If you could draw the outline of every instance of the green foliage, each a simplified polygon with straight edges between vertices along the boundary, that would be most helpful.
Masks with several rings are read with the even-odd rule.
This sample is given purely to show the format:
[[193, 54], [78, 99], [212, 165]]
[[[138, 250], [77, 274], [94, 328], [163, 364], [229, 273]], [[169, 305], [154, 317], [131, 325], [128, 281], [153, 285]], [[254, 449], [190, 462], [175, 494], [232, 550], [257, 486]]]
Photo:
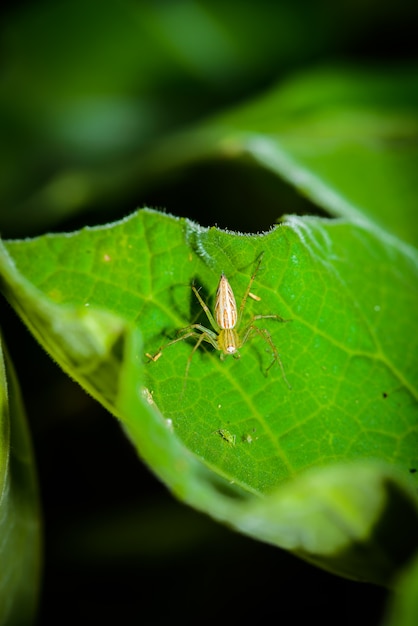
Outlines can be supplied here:
[[20, 394], [15, 376], [7, 357], [2, 351], [0, 358], [0, 397], [1, 401], [0, 424], [0, 575], [0, 625], [31, 623], [37, 606], [40, 569], [40, 517], [35, 466]]
[[[400, 500], [407, 503], [417, 476], [409, 471], [417, 466], [416, 369], [413, 314], [416, 301], [417, 260], [413, 251], [395, 242], [384, 242], [368, 229], [345, 221], [327, 222], [317, 218], [290, 218], [270, 233], [257, 236], [243, 236], [197, 225], [144, 209], [121, 222], [101, 228], [85, 229], [71, 235], [52, 235], [6, 244], [14, 265], [3, 252], [3, 271], [8, 297], [49, 352], [79, 382], [121, 419], [140, 453], [174, 492], [200, 509], [258, 537], [291, 549], [341, 574], [387, 583], [405, 557], [404, 539], [377, 536], [379, 519]], [[269, 346], [258, 336], [243, 346], [240, 360], [220, 360], [216, 351], [201, 348], [194, 354], [187, 380], [184, 372], [194, 342], [179, 342], [167, 348], [155, 362], [146, 362], [145, 352], [155, 353], [182, 327], [197, 319], [206, 324], [189, 286], [194, 280], [211, 307], [218, 277], [224, 270], [237, 294], [243, 294], [257, 258], [263, 253], [262, 264], [252, 289], [261, 301], [248, 300], [244, 315], [278, 313], [292, 322], [280, 325], [274, 320], [260, 320], [257, 324], [267, 328], [279, 349], [291, 390], [277, 365], [265, 374], [272, 357]], [[409, 528], [418, 514], [412, 501], [398, 509], [403, 513], [397, 523]], [[362, 558], [351, 555], [357, 541], [379, 545], [379, 551], [362, 549]], [[132, 348], [132, 334], [140, 329], [144, 348]], [[311, 467], [331, 467], [307, 479], [301, 474]], [[311, 506], [321, 511], [324, 497], [329, 509], [316, 517], [308, 513]], [[381, 465], [364, 466], [364, 460], [385, 463], [397, 471], [390, 473]], [[316, 540], [312, 544], [295, 536], [295, 527], [301, 535], [312, 533]], [[362, 461], [357, 469], [346, 464], [336, 470], [332, 464]], [[229, 432], [236, 445], [219, 436], [220, 429]], [[342, 487], [343, 507], [335, 481], [336, 474]], [[179, 478], [179, 458], [187, 472]], [[255, 532], [247, 517], [258, 519]], [[142, 399], [139, 390], [142, 380], [146, 381]], [[330, 531], [320, 531], [330, 523], [336, 539]], [[269, 497], [260, 505], [256, 500], [262, 495]], [[389, 565], [382, 569], [381, 552]], [[394, 326], [394, 300], [398, 323]], [[356, 529], [342, 532], [341, 525]], [[301, 491], [304, 503], [300, 512]]]
[[248, 158], [288, 182], [334, 216], [342, 216], [375, 228], [379, 226], [412, 244], [418, 246], [418, 222], [416, 218], [416, 173], [418, 166], [418, 73], [415, 66], [410, 69], [387, 72], [375, 70], [325, 67], [300, 75], [280, 84], [256, 100], [235, 108], [176, 138], [175, 150], [172, 141], [162, 142], [158, 149], [141, 162], [138, 171], [139, 180], [166, 167], [183, 166], [197, 158], [207, 158], [215, 153], [220, 158]]
[[387, 621], [384, 622], [384, 626], [396, 626], [400, 624], [403, 626], [415, 626], [418, 620], [418, 561], [416, 556], [402, 573], [397, 582], [397, 592], [392, 601], [388, 615]]
[[[416, 202], [418, 83], [416, 63], [381, 68], [337, 63], [332, 59], [345, 57], [351, 37], [341, 28], [336, 42], [333, 17], [349, 25], [375, 24], [375, 10], [304, 2], [296, 8], [288, 1], [262, 7], [235, 2], [118, 3], [48, 2], [17, 12], [1, 27], [8, 64], [2, 80], [0, 165], [5, 183], [0, 190], [2, 233], [42, 233], [79, 213], [78, 226], [98, 220], [102, 226], [5, 242], [0, 245], [0, 288], [37, 340], [66, 372], [116, 417], [143, 460], [177, 498], [246, 535], [280, 547], [340, 576], [396, 587], [400, 594], [393, 602], [388, 624], [407, 626], [417, 621], [416, 586], [418, 455], [417, 382], [418, 238]], [[39, 579], [39, 519], [35, 472], [12, 368], [2, 365], [2, 411], [0, 415], [0, 623], [29, 622], [34, 613]], [[227, 275], [239, 304], [259, 258], [263, 259], [247, 300], [239, 333], [257, 315], [280, 315], [285, 321], [257, 319], [259, 330], [240, 350], [240, 359], [220, 359], [219, 352], [191, 337], [160, 350], [190, 324], [211, 325], [190, 287], [194, 284], [212, 312], [221, 271]], [[195, 221], [144, 208], [117, 222], [122, 210], [137, 206], [163, 206]], [[223, 223], [258, 231], [266, 225], [268, 232], [250, 235], [201, 225], [216, 223], [219, 215]], [[157, 195], [172, 184], [181, 200]], [[284, 370], [273, 359], [268, 336], [277, 348]], [[330, 59], [325, 65], [312, 68], [314, 57]], [[113, 210], [93, 221], [91, 211]], [[213, 173], [214, 163], [223, 173], [222, 185]]]

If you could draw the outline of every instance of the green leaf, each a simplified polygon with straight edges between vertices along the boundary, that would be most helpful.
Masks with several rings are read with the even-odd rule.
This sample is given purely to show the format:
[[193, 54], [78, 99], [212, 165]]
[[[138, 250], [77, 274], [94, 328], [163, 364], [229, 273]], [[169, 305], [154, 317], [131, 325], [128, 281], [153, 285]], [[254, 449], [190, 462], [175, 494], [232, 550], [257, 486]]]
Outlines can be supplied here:
[[[120, 418], [142, 457], [179, 498], [249, 534], [291, 550], [331, 570], [352, 577], [387, 582], [408, 553], [418, 547], [411, 528], [417, 522], [416, 503], [411, 487], [416, 489], [418, 464], [417, 377], [415, 314], [417, 303], [417, 253], [411, 248], [364, 227], [346, 222], [293, 217], [266, 235], [246, 236], [200, 227], [191, 222], [145, 209], [120, 222], [67, 235], [49, 235], [31, 240], [8, 242], [0, 260], [4, 292], [33, 332], [62, 367]], [[211, 310], [220, 273], [225, 271], [239, 302], [262, 253], [261, 266], [250, 291], [261, 300], [247, 299], [241, 331], [255, 314], [277, 314], [292, 321], [258, 320], [258, 327], [267, 329], [279, 351], [290, 390], [277, 363], [265, 374], [273, 358], [271, 345], [258, 335], [241, 347], [241, 358], [220, 360], [218, 351], [203, 346], [194, 352], [187, 379], [185, 373], [195, 340], [180, 341], [164, 350], [156, 362], [147, 362], [144, 353], [154, 354], [182, 328], [195, 321], [210, 326], [189, 286], [194, 282]]]
[[324, 67], [288, 80], [254, 100], [197, 125], [182, 135], [169, 139], [140, 161], [137, 175], [147, 184], [150, 176], [199, 160], [210, 158], [249, 158], [286, 181], [334, 216], [341, 216], [363, 224], [371, 223], [393, 233], [407, 242], [418, 245], [418, 222], [416, 218], [416, 172], [418, 168], [418, 73], [415, 68], [397, 68], [391, 71], [340, 67]]
[[387, 618], [384, 622], [383, 626], [415, 626], [418, 622], [418, 557], [416, 556], [402, 573], [397, 582], [396, 593], [392, 599], [391, 605], [388, 612]]
[[1, 401], [0, 424], [0, 625], [28, 624], [33, 622], [38, 601], [40, 571], [40, 514], [36, 475], [33, 456], [22, 403], [14, 372], [7, 358], [3, 359], [3, 352], [0, 352], [0, 393]]
[[265, 3], [266, 10], [252, 3], [203, 1], [199, 2], [137, 3], [114, 0], [74, 0], [66, 3], [25, 6], [24, 10], [9, 13], [0, 25], [5, 63], [0, 86], [1, 117], [0, 168], [3, 174], [0, 190], [0, 204], [9, 208], [0, 214], [0, 230], [11, 229], [19, 233], [39, 232], [82, 210], [109, 207], [109, 197], [117, 198], [117, 204], [136, 181], [137, 173], [132, 170], [133, 156], [154, 140], [191, 119], [196, 119], [268, 81], [279, 72], [312, 57], [316, 52], [332, 45], [335, 38], [327, 24], [329, 12], [325, 6], [320, 10], [307, 1], [303, 10], [299, 6]]

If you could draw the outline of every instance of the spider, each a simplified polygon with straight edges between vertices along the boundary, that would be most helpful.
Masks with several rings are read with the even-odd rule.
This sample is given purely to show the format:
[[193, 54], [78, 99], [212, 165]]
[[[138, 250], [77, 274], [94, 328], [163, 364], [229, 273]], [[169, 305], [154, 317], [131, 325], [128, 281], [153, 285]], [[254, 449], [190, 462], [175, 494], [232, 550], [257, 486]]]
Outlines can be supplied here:
[[177, 331], [180, 336], [164, 345], [153, 355], [146, 353], [150, 361], [156, 362], [162, 355], [163, 350], [176, 343], [193, 337], [196, 341], [187, 362], [185, 376], [186, 381], [193, 356], [203, 342], [211, 344], [214, 349], [220, 352], [220, 357], [222, 361], [230, 355], [237, 359], [241, 357], [239, 351], [250, 338], [256, 334], [262, 337], [272, 350], [273, 354], [273, 359], [266, 371], [266, 375], [275, 362], [279, 364], [284, 379], [289, 388], [291, 388], [287, 380], [282, 363], [275, 345], [268, 330], [257, 326], [254, 323], [262, 319], [272, 319], [282, 322], [287, 322], [292, 320], [286, 320], [277, 314], [261, 315], [253, 315], [249, 323], [244, 327], [243, 332], [239, 332], [245, 307], [249, 297], [257, 301], [262, 299], [251, 293], [251, 288], [259, 269], [263, 255], [262, 253], [251, 277], [238, 310], [233, 291], [229, 282], [224, 273], [221, 274], [217, 290], [214, 311], [214, 316], [202, 298], [197, 288], [192, 284], [192, 289], [198, 301], [205, 313], [213, 329], [198, 323], [192, 324]]

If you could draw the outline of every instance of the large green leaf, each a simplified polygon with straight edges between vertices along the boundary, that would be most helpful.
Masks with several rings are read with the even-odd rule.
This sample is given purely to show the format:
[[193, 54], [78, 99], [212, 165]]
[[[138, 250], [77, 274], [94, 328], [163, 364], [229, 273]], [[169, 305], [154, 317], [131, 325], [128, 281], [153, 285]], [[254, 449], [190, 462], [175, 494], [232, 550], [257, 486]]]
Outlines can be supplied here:
[[34, 462], [21, 399], [14, 372], [6, 355], [1, 350], [0, 357], [0, 397], [1, 401], [0, 422], [0, 625], [31, 624], [34, 618], [38, 600], [40, 569], [40, 517], [38, 495]]
[[[197, 125], [186, 133], [167, 140], [139, 161], [136, 177], [146, 185], [151, 175], [160, 175], [170, 169], [208, 158], [249, 158], [286, 181], [334, 216], [341, 216], [357, 222], [378, 226], [418, 246], [418, 222], [416, 218], [416, 174], [418, 167], [418, 73], [415, 67], [384, 70], [337, 67], [311, 71], [283, 82], [254, 100]], [[240, 211], [251, 211], [254, 207], [240, 207]], [[263, 207], [259, 206], [256, 213], [263, 213]], [[225, 212], [230, 202], [227, 197]]]
[[[180, 498], [250, 534], [287, 548], [340, 574], [386, 583], [416, 544], [413, 528], [418, 519], [413, 494], [418, 465], [417, 374], [415, 316], [417, 301], [417, 253], [411, 248], [372, 229], [342, 221], [291, 218], [267, 235], [245, 236], [203, 227], [145, 209], [118, 223], [75, 233], [7, 243], [0, 262], [5, 293], [43, 345], [63, 367], [121, 419], [143, 458]], [[278, 364], [265, 373], [272, 359], [271, 346], [258, 335], [242, 347], [240, 360], [220, 360], [216, 350], [199, 348], [193, 356], [187, 380], [184, 375], [194, 341], [181, 341], [167, 348], [155, 362], [146, 362], [145, 352], [154, 354], [182, 328], [194, 321], [209, 325], [189, 286], [194, 281], [211, 309], [220, 272], [226, 273], [239, 301], [262, 253], [261, 266], [251, 290], [260, 300], [248, 298], [240, 332], [255, 314], [277, 314], [292, 321], [258, 320], [258, 327], [267, 329], [278, 348], [290, 389]]]
[[[202, 0], [197, 4], [188, 2], [121, 2], [117, 0], [72, 0], [71, 2], [26, 4], [22, 11], [9, 11], [0, 25], [4, 63], [1, 69], [0, 96], [0, 168], [2, 172], [0, 204], [10, 210], [0, 211], [0, 230], [11, 228], [25, 234], [47, 228], [66, 216], [82, 211], [104, 192], [106, 205], [111, 194], [119, 206], [123, 196], [138, 177], [131, 170], [132, 158], [149, 142], [192, 119], [196, 119], [253, 90], [279, 72], [314, 56], [335, 42], [329, 23], [330, 13], [326, 5], [319, 7], [305, 0], [303, 10], [292, 3], [243, 3], [236, 0], [217, 2]], [[349, 9], [345, 16], [354, 19]], [[101, 211], [103, 202], [97, 202]]]

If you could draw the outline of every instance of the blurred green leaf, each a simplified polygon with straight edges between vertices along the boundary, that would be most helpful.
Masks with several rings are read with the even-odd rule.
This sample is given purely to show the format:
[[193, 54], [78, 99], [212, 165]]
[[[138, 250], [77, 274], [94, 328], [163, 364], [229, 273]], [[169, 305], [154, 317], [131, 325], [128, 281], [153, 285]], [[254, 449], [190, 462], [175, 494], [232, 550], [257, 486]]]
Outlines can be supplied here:
[[418, 245], [418, 222], [416, 218], [416, 172], [418, 168], [418, 73], [415, 67], [392, 70], [373, 70], [338, 67], [319, 69], [288, 80], [254, 101], [233, 109], [163, 143], [138, 164], [138, 176], [146, 185], [150, 175], [162, 176], [167, 169], [185, 167], [188, 163], [207, 158], [249, 158], [290, 183], [319, 206], [335, 216], [342, 216], [363, 224], [370, 222], [413, 244]]
[[[415, 316], [417, 301], [417, 252], [394, 239], [381, 239], [381, 231], [346, 222], [293, 217], [270, 233], [256, 236], [240, 236], [143, 209], [120, 223], [66, 235], [50, 235], [31, 240], [8, 242], [1, 266], [5, 294], [44, 346], [64, 369], [120, 418], [145, 461], [180, 498], [243, 531], [289, 549], [341, 574], [386, 583], [405, 559], [405, 547], [416, 549], [412, 528], [417, 519], [411, 488], [416, 482], [418, 458], [417, 379]], [[184, 373], [194, 342], [183, 341], [167, 348], [156, 362], [145, 363], [144, 352], [155, 353], [181, 328], [195, 321], [209, 325], [189, 288], [193, 280], [211, 309], [220, 272], [226, 273], [239, 301], [262, 252], [262, 265], [251, 290], [260, 300], [247, 299], [243, 325], [255, 314], [278, 314], [293, 321], [258, 320], [258, 326], [267, 328], [279, 349], [290, 390], [277, 364], [265, 375], [272, 358], [271, 347], [258, 336], [242, 347], [240, 360], [221, 360], [215, 350], [199, 348], [194, 355], [187, 380]], [[379, 521], [389, 511], [391, 533], [379, 531]], [[356, 471], [345, 465], [333, 474], [332, 463], [363, 462]], [[327, 466], [316, 478], [303, 477], [306, 469]], [[336, 531], [324, 531], [329, 523]], [[372, 460], [380, 465], [363, 466]]]
[[[398, 66], [386, 75], [386, 87], [374, 89], [380, 72], [337, 67], [287, 82], [285, 78], [305, 64], [316, 63], [318, 58], [341, 58], [353, 42], [348, 28], [355, 27], [357, 36], [369, 43], [364, 26], [375, 25], [375, 11], [364, 5], [335, 6], [328, 0], [324, 3], [292, 2], [245, 4], [232, 0], [225, 2], [118, 2], [114, 0], [43, 2], [10, 11], [1, 26], [4, 55], [0, 86], [0, 166], [3, 174], [1, 193], [1, 232], [38, 233], [87, 208], [101, 211], [125, 200], [128, 206], [148, 204], [138, 180], [148, 185], [150, 171], [164, 172], [170, 179], [171, 158], [150, 165], [144, 151], [157, 140], [236, 101], [245, 102], [274, 81], [282, 80], [285, 101], [269, 96], [277, 112], [266, 103], [254, 128], [244, 118], [239, 128], [228, 120], [228, 131], [257, 131], [258, 141], [233, 143], [240, 154], [248, 152], [308, 193], [316, 201], [338, 214], [347, 210], [345, 199], [362, 211], [371, 209], [363, 202], [371, 196], [375, 206], [394, 217], [411, 198], [411, 168], [404, 158], [410, 140], [405, 138], [406, 124], [398, 119], [416, 85], [413, 66], [406, 77]], [[378, 13], [393, 28], [403, 14], [408, 25], [408, 8], [398, 6], [393, 10]], [[280, 149], [272, 160], [265, 139], [280, 129]], [[174, 154], [181, 163], [193, 152], [193, 145], [174, 145]], [[221, 139], [216, 155], [233, 155]], [[214, 154], [213, 144], [200, 147], [205, 156]], [[362, 110], [362, 96], [372, 94]], [[386, 158], [387, 148], [393, 148], [393, 157]], [[393, 179], [392, 170], [399, 169], [399, 178]], [[296, 161], [290, 173], [288, 159]], [[324, 156], [317, 160], [316, 146]], [[336, 20], [347, 28], [335, 28]], [[269, 128], [262, 124], [266, 113]], [[402, 236], [410, 236], [403, 225]]]
[[0, 625], [29, 624], [34, 621], [38, 600], [40, 573], [40, 516], [38, 494], [34, 461], [22, 403], [15, 375], [6, 355], [2, 351], [0, 355], [0, 394], [1, 402], [0, 425]]
[[418, 622], [418, 557], [416, 556], [402, 573], [397, 582], [397, 588], [389, 609], [387, 617], [382, 626], [415, 626]]
[[415, 174], [418, 164], [418, 74], [415, 69], [393, 72], [378, 72], [351, 70], [343, 71], [339, 69], [324, 71], [296, 80], [276, 93], [278, 106], [273, 114], [277, 124], [264, 118], [267, 113], [265, 105], [275, 108], [273, 95], [257, 105], [252, 111], [254, 127], [245, 121], [245, 131], [253, 134], [260, 124], [267, 130], [267, 142], [254, 136], [248, 138], [245, 148], [263, 165], [272, 169], [292, 183], [320, 206], [337, 215], [360, 221], [367, 219], [413, 244], [418, 244], [418, 230], [415, 218], [416, 196]]
[[[3, 60], [0, 76], [0, 166], [3, 173], [0, 188], [1, 205], [14, 209], [1, 214], [2, 228], [19, 229], [24, 214], [26, 230], [41, 230], [95, 202], [103, 186], [117, 188], [119, 198], [128, 184], [121, 179], [135, 156], [150, 141], [239, 97], [277, 74], [280, 68], [289, 67], [292, 58], [312, 58], [312, 53], [325, 47], [331, 36], [324, 23], [327, 10], [316, 11], [307, 1], [303, 14], [289, 2], [268, 6], [268, 10], [260, 10], [260, 5], [243, 5], [235, 0], [224, 2], [128, 2], [117, 0], [63, 0], [59, 4], [43, 0], [35, 5], [27, 4], [9, 12], [1, 24]], [[315, 36], [310, 36], [314, 22], [316, 26]]]

